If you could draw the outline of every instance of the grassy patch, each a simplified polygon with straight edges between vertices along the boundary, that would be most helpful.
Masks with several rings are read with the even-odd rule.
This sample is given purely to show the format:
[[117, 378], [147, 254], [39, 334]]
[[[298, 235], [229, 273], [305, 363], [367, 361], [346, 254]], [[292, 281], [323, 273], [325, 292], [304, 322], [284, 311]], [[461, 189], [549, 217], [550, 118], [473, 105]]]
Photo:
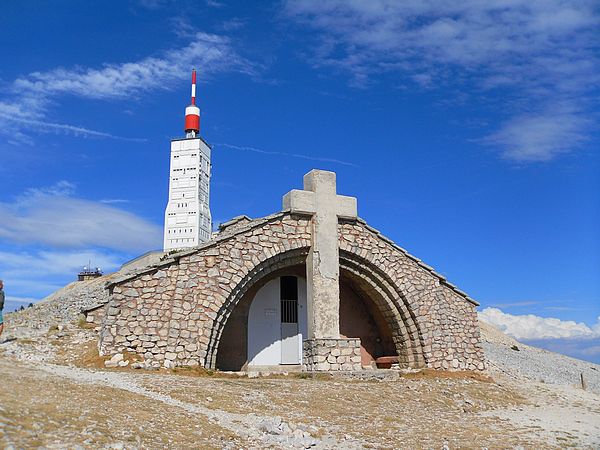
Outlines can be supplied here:
[[235, 374], [222, 372], [204, 368], [198, 365], [194, 366], [188, 366], [176, 367], [164, 373], [174, 374], [174, 375], [194, 377], [207, 378], [237, 379], [242, 377]]
[[77, 326], [82, 329], [93, 329], [97, 326], [93, 323], [88, 323], [86, 320], [85, 316], [80, 316], [77, 322]]
[[420, 371], [412, 373], [406, 373], [401, 375], [402, 378], [413, 379], [434, 379], [438, 378], [443, 379], [466, 379], [484, 382], [492, 383], [495, 381], [490, 377], [481, 372], [473, 371], [448, 371], [429, 369], [424, 369]]
[[75, 362], [75, 364], [81, 367], [94, 368], [104, 368], [104, 362], [109, 358], [104, 356], [100, 356], [98, 350], [96, 343], [92, 341], [83, 345], [81, 350], [82, 350], [78, 358]]
[[329, 381], [333, 379], [333, 376], [327, 373], [313, 372], [300, 372], [298, 373], [291, 373], [290, 376], [297, 379], [308, 379], [320, 381]]

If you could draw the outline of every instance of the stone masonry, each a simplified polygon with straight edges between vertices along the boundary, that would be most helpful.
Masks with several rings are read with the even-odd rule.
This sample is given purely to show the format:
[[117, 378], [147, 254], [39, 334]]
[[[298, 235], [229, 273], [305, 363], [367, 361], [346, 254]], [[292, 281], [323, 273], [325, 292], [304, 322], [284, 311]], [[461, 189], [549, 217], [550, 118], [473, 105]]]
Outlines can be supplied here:
[[220, 333], [232, 309], [252, 283], [270, 271], [282, 267], [282, 263], [291, 256], [306, 250], [309, 245], [310, 231], [309, 220], [292, 218], [287, 214], [278, 214], [262, 219], [256, 220], [230, 234], [226, 230], [215, 239], [196, 249], [178, 253], [156, 266], [116, 281], [110, 287], [112, 294], [102, 328], [99, 345], [101, 354], [112, 354], [126, 350], [137, 353], [156, 366], [193, 365], [214, 366]]
[[[404, 336], [413, 336], [403, 342], [411, 341], [416, 347], [412, 353], [415, 359], [411, 359], [411, 352], [399, 352], [400, 362], [405, 366], [422, 366], [436, 369], [465, 370], [484, 370], [484, 356], [480, 341], [480, 335], [476, 309], [478, 304], [427, 265], [362, 221], [354, 223], [340, 223], [339, 228], [341, 263], [342, 267], [349, 266], [344, 259], [357, 259], [361, 262], [348, 269], [366, 273], [380, 267], [388, 284], [383, 279], [373, 289], [371, 297], [383, 299], [379, 307], [397, 332], [405, 328]], [[403, 300], [394, 302], [390, 295]], [[402, 342], [397, 342], [397, 348], [402, 347]]]
[[[198, 365], [214, 369], [222, 330], [231, 312], [249, 288], [268, 274], [294, 264], [305, 263], [311, 244], [311, 220], [305, 216], [283, 211], [276, 214], [224, 230], [214, 239], [199, 247], [172, 255], [155, 266], [115, 280], [110, 285], [111, 296], [102, 325], [99, 347], [102, 355], [109, 355], [126, 350], [139, 354], [153, 366]], [[369, 226], [360, 219], [350, 221], [339, 220], [338, 230], [340, 270], [357, 280], [363, 291], [376, 303], [392, 330], [401, 366], [443, 369], [480, 370], [485, 368], [475, 308], [477, 304], [432, 269]]]
[[361, 370], [361, 356], [360, 339], [356, 338], [348, 339], [312, 339], [303, 341], [303, 369], [306, 371], [350, 371]]

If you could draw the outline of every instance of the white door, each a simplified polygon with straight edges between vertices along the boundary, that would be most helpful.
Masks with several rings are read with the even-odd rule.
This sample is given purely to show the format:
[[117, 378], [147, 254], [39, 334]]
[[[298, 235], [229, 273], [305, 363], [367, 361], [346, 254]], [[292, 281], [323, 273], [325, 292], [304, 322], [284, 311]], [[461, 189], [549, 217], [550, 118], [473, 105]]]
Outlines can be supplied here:
[[298, 341], [301, 337], [298, 331], [298, 325], [297, 314], [298, 304], [297, 300], [283, 300], [282, 298], [281, 303], [282, 318], [281, 327], [281, 364], [300, 364], [300, 358]]
[[281, 364], [301, 364], [300, 346], [298, 344], [301, 336], [298, 333], [298, 324], [286, 323], [282, 323], [281, 359]]
[[298, 278], [293, 276], [284, 276], [280, 278], [280, 300], [281, 322], [281, 364], [300, 364], [300, 358], [298, 342], [299, 337], [298, 328]]
[[284, 364], [290, 365], [301, 364], [302, 352], [302, 340], [306, 333], [307, 324], [306, 311], [306, 281], [302, 278], [286, 276], [269, 281], [257, 293], [250, 307], [248, 322], [248, 366], [264, 366]]

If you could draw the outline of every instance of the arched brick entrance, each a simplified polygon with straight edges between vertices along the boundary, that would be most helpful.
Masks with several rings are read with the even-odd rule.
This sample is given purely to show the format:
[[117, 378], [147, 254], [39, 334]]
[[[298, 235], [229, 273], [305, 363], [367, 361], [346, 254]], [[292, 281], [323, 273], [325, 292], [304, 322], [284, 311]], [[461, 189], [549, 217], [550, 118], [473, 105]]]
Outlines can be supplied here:
[[206, 367], [215, 369], [217, 366], [217, 353], [222, 334], [226, 324], [233, 311], [248, 291], [258, 284], [262, 284], [283, 269], [304, 264], [308, 251], [308, 247], [302, 247], [278, 254], [260, 263], [250, 270], [247, 276], [233, 289], [231, 293], [217, 313], [208, 343], [205, 363]]
[[[343, 250], [340, 254], [340, 267], [343, 280], [347, 280], [358, 293], [375, 305], [390, 331], [401, 366], [406, 367], [417, 368], [425, 366], [422, 344], [417, 323], [406, 300], [392, 279], [382, 270], [360, 256]], [[248, 274], [233, 290], [217, 314], [207, 348], [206, 367], [217, 369], [217, 357], [223, 332], [232, 313], [245, 296], [270, 279], [293, 268], [303, 267], [308, 253], [308, 247], [302, 247], [276, 255], [256, 265]]]
[[244, 293], [241, 298], [231, 312], [223, 328], [217, 351], [215, 368], [219, 370], [236, 371], [245, 370], [249, 361], [248, 348], [250, 320], [249, 316], [251, 307], [258, 291], [269, 282], [283, 276], [294, 276], [305, 279], [306, 267], [303, 263], [282, 268], [269, 273], [259, 280]]
[[423, 343], [421, 338], [417, 321], [407, 301], [394, 281], [383, 271], [362, 257], [347, 251], [340, 251], [340, 266], [342, 277], [352, 281], [355, 289], [359, 291], [361, 295], [373, 301], [390, 329], [401, 367], [419, 368], [425, 366], [425, 361], [423, 353]]

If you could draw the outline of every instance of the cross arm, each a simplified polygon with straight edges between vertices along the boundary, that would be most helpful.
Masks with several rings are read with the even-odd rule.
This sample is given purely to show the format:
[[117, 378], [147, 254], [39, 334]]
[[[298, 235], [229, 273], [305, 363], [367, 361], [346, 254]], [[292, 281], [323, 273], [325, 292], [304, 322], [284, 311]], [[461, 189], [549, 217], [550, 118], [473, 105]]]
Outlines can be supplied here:
[[315, 198], [315, 194], [314, 192], [299, 190], [292, 190], [283, 196], [283, 210], [289, 210], [293, 213], [302, 214], [314, 214], [316, 211]]
[[338, 195], [337, 198], [337, 209], [336, 213], [339, 218], [352, 220], [357, 219], [357, 199], [354, 197]]

